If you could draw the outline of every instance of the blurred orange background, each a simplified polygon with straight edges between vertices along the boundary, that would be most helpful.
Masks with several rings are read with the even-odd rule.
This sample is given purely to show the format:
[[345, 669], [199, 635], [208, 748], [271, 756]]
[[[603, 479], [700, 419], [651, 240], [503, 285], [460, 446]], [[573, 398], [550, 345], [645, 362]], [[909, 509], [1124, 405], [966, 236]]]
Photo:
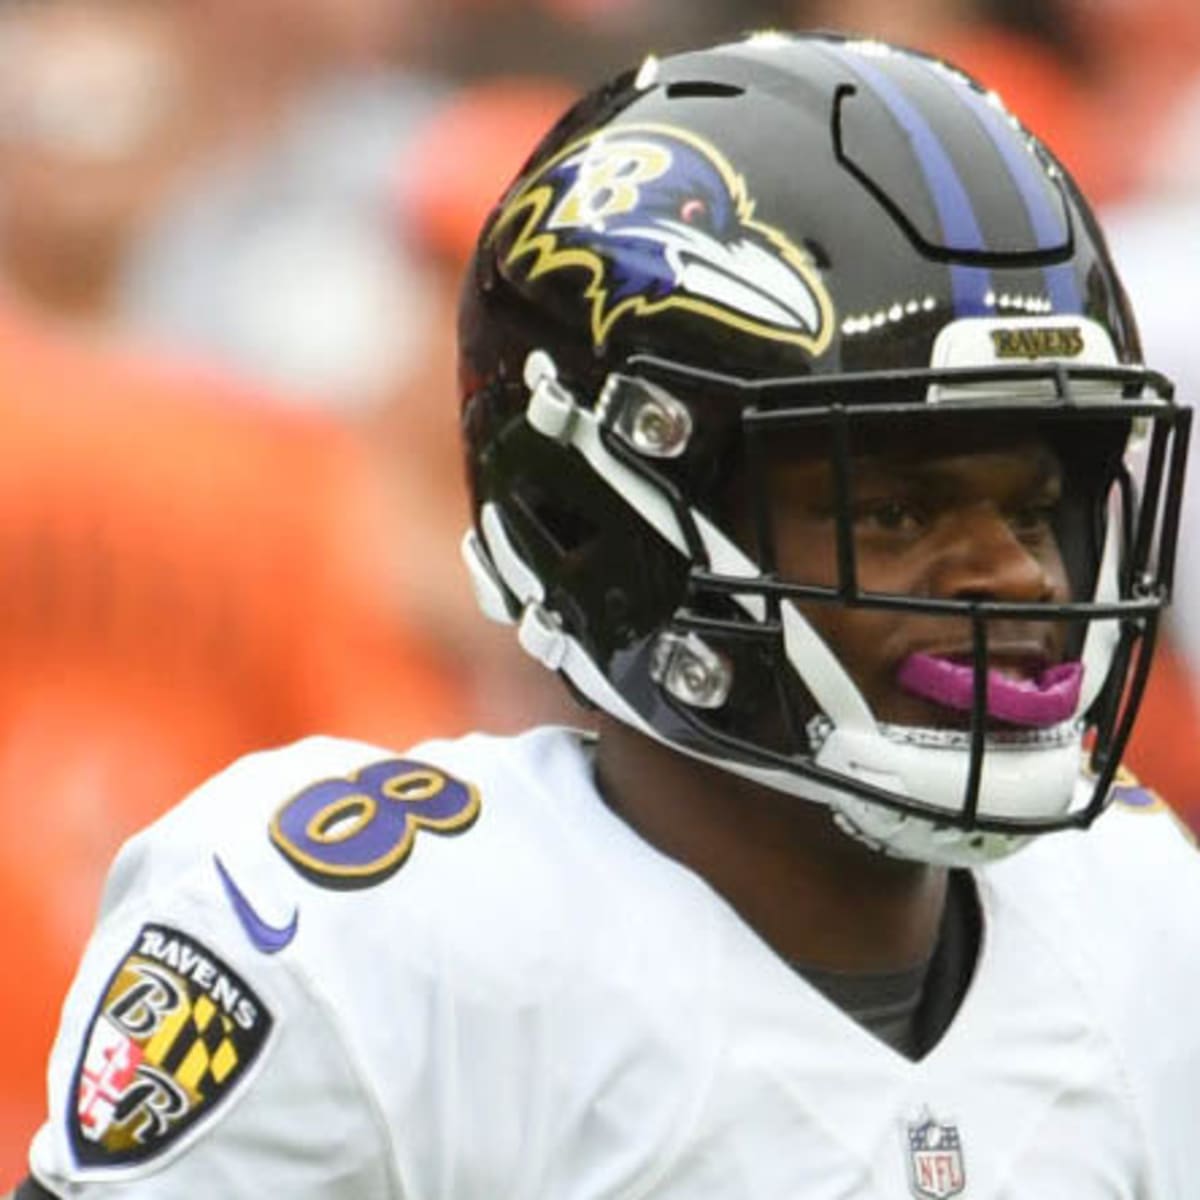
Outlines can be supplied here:
[[[847, 28], [947, 54], [991, 85], [1058, 153], [1099, 206], [1142, 322], [1148, 362], [1174, 375], [1185, 399], [1200, 378], [1200, 342], [1191, 329], [1191, 269], [1200, 262], [1200, 6], [1188, 0], [478, 0], [45, 0], [0, 6], [0, 805], [0, 889], [8, 933], [0, 1024], [10, 1034], [0, 1118], [0, 1191], [24, 1175], [26, 1146], [44, 1111], [44, 1066], [63, 994], [93, 918], [107, 864], [122, 841], [235, 755], [321, 731], [403, 745], [428, 734], [579, 719], [551, 678], [478, 617], [456, 549], [467, 518], [455, 412], [453, 317], [459, 272], [479, 223], [550, 120], [581, 90], [643, 56], [762, 27]], [[1137, 773], [1200, 826], [1196, 683], [1200, 675], [1200, 562], [1188, 562], [1197, 516], [1187, 505], [1178, 603], [1129, 760]]]

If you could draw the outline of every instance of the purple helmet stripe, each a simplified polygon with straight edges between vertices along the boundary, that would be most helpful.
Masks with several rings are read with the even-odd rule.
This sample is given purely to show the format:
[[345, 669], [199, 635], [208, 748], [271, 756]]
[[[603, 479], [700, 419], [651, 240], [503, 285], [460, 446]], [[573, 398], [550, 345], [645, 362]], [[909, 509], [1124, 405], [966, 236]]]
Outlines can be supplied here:
[[[1021, 144], [1021, 135], [1010, 126], [1008, 117], [972, 88], [963, 88], [969, 108], [976, 116], [1007, 167], [1025, 207], [1039, 248], [1047, 250], [1066, 246], [1071, 238], [1063, 209], [1055, 205], [1047, 192], [1045, 174], [1030, 149]], [[1063, 263], [1044, 268], [1047, 291], [1056, 313], [1082, 313], [1082, 299], [1073, 269]]]
[[[926, 182], [948, 244], [967, 250], [986, 251], [981, 230], [962, 179], [937, 135], [922, 115], [897, 84], [869, 60], [836, 44], [828, 44], [826, 48], [868, 84], [906, 132]], [[951, 263], [949, 267], [956, 316], [989, 315], [992, 310], [985, 300], [991, 288], [991, 273], [984, 268]]]

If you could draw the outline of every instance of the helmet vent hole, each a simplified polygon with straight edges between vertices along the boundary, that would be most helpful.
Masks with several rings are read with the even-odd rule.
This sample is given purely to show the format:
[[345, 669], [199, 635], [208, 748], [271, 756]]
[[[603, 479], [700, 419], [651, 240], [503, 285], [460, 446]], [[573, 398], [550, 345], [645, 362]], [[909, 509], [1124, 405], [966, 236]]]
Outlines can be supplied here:
[[703, 98], [732, 98], [744, 94], [744, 89], [735, 85], [703, 81], [675, 82], [667, 86], [666, 92], [668, 99]]

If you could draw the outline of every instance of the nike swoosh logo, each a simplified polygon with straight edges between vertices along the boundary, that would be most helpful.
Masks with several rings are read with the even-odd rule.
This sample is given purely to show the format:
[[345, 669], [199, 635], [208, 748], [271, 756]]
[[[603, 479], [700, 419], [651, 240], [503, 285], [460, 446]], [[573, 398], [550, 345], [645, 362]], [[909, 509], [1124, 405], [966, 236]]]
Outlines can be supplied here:
[[274, 954], [286, 947], [295, 937], [298, 927], [298, 909], [294, 911], [289, 923], [282, 926], [274, 925], [265, 921], [257, 912], [229, 874], [219, 857], [214, 855], [213, 861], [238, 919], [252, 944], [264, 954]]

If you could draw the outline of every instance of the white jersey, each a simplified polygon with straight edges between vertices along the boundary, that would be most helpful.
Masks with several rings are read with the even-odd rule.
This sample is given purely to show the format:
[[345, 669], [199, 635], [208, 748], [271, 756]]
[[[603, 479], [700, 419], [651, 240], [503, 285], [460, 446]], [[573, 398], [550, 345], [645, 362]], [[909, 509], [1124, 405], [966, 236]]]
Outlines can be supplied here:
[[321, 738], [240, 761], [126, 846], [113, 868], [98, 925], [69, 996], [50, 1068], [50, 1114], [30, 1153], [34, 1175], [57, 1196], [191, 1200], [201, 1196], [344, 1200], [894, 1200], [962, 1195], [970, 1200], [1183, 1200], [1194, 1198], [1200, 1114], [1200, 855], [1136, 788], [1088, 834], [1057, 834], [976, 875], [984, 928], [971, 988], [946, 1034], [921, 1061], [910, 1061], [865, 1031], [776, 956], [702, 879], [642, 841], [597, 796], [586, 743], [570, 731], [546, 728], [518, 738], [427, 743], [403, 757], [363, 744]]

